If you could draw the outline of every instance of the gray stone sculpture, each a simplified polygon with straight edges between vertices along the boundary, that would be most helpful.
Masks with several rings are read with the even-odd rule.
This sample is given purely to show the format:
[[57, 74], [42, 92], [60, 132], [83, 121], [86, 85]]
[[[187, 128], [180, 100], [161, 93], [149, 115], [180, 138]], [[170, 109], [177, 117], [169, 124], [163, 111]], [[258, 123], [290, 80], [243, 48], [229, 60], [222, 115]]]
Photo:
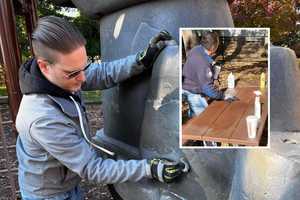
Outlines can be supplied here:
[[[299, 95], [298, 82], [300, 75], [292, 51], [284, 48], [276, 47], [271, 47], [271, 149], [257, 150], [234, 150], [230, 149], [212, 150], [205, 150], [179, 149], [179, 80], [178, 46], [173, 43], [162, 52], [158, 58], [151, 73], [146, 73], [141, 77], [135, 77], [122, 83], [118, 86], [103, 93], [105, 128], [97, 136], [96, 140], [102, 145], [116, 152], [121, 158], [148, 158], [156, 156], [177, 159], [184, 157], [188, 160], [191, 166], [191, 171], [177, 183], [168, 185], [149, 180], [145, 180], [138, 183], [122, 183], [114, 186], [121, 198], [133, 200], [150, 199], [170, 200], [174, 199], [200, 200], [204, 199], [213, 200], [228, 199], [235, 200], [266, 199], [274, 200], [289, 199], [300, 199], [298, 189], [300, 184], [299, 149], [299, 134], [291, 131], [298, 131], [299, 109], [298, 103]], [[146, 46], [149, 39], [162, 29], [168, 30], [175, 38], [177, 45], [179, 40], [179, 27], [234, 27], [227, 1], [223, 0], [155, 0], [114, 0], [106, 1], [88, 0], [72, 0], [73, 4], [90, 16], [98, 19], [100, 23], [101, 50], [103, 61], [115, 60], [137, 52]]]

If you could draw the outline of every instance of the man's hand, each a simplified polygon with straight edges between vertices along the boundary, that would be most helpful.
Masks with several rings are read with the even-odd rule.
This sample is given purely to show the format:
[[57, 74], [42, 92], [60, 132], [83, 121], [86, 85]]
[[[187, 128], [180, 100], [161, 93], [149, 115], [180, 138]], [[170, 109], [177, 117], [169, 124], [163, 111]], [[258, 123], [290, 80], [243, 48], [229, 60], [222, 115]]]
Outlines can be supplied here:
[[160, 32], [150, 40], [148, 47], [143, 51], [137, 54], [137, 61], [139, 64], [143, 64], [146, 68], [151, 68], [152, 66], [159, 54], [163, 49], [166, 45], [166, 41], [172, 39], [171, 35], [165, 30], [164, 30]]
[[231, 103], [231, 102], [240, 100], [238, 97], [234, 96], [230, 97], [226, 97], [223, 99], [227, 102]]
[[226, 101], [230, 103], [234, 101], [239, 100], [239, 98], [234, 95], [236, 95], [236, 91], [233, 89], [227, 89], [224, 93], [224, 101]]
[[172, 161], [168, 159], [160, 158], [153, 158], [155, 159], [148, 160], [148, 166], [149, 170], [148, 170], [152, 178], [164, 183], [169, 183], [174, 182], [174, 180], [180, 176], [183, 172], [187, 172], [189, 171], [189, 167], [188, 163], [183, 160], [179, 162]]

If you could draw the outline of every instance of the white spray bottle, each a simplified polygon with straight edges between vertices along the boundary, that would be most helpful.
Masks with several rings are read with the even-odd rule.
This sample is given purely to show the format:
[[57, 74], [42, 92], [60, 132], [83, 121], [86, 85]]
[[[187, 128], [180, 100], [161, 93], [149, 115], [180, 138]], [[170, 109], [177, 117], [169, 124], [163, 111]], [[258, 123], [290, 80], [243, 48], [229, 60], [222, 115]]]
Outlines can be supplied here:
[[228, 89], [234, 89], [235, 87], [235, 78], [232, 72], [231, 72], [228, 77], [227, 79]]
[[258, 91], [254, 91], [255, 96], [256, 95], [255, 99], [254, 108], [254, 114], [259, 120], [261, 117], [261, 110], [260, 95], [262, 94], [261, 92], [257, 90]]

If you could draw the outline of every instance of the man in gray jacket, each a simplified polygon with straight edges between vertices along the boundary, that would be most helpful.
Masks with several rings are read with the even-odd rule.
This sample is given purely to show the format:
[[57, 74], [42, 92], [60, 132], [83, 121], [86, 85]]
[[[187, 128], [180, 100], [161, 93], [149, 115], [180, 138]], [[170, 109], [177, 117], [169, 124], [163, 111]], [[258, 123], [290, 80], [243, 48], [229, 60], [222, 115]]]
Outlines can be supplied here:
[[19, 183], [22, 199], [82, 199], [78, 186], [81, 178], [100, 183], [120, 183], [128, 181], [139, 181], [146, 177], [169, 183], [182, 174], [184, 163], [157, 158], [149, 160], [121, 160], [105, 159], [96, 154], [94, 147], [98, 147], [90, 139], [88, 123], [80, 92], [81, 88], [90, 90], [111, 88], [120, 82], [151, 68], [156, 58], [165, 45], [165, 41], [170, 40], [170, 35], [165, 31], [161, 32], [151, 40], [149, 46], [142, 52], [113, 62], [97, 64], [88, 62], [85, 46], [86, 41], [80, 33], [78, 29], [63, 19], [51, 16], [40, 19], [32, 37], [32, 41], [35, 57], [21, 66], [19, 73], [21, 91], [23, 95], [16, 121], [16, 126], [19, 133], [16, 146], [19, 165]]

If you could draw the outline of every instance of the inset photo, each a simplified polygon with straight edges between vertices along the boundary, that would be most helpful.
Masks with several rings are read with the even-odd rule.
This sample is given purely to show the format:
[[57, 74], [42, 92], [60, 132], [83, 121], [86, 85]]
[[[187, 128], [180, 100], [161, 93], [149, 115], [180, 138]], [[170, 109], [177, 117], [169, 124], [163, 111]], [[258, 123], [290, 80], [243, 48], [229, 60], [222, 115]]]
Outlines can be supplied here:
[[181, 118], [180, 147], [197, 148], [238, 148], [261, 147], [269, 147], [269, 106], [269, 48], [270, 42], [268, 28], [180, 28], [180, 35], [181, 40], [180, 45], [181, 54], [180, 59], [181, 69], [181, 108], [180, 112]]

